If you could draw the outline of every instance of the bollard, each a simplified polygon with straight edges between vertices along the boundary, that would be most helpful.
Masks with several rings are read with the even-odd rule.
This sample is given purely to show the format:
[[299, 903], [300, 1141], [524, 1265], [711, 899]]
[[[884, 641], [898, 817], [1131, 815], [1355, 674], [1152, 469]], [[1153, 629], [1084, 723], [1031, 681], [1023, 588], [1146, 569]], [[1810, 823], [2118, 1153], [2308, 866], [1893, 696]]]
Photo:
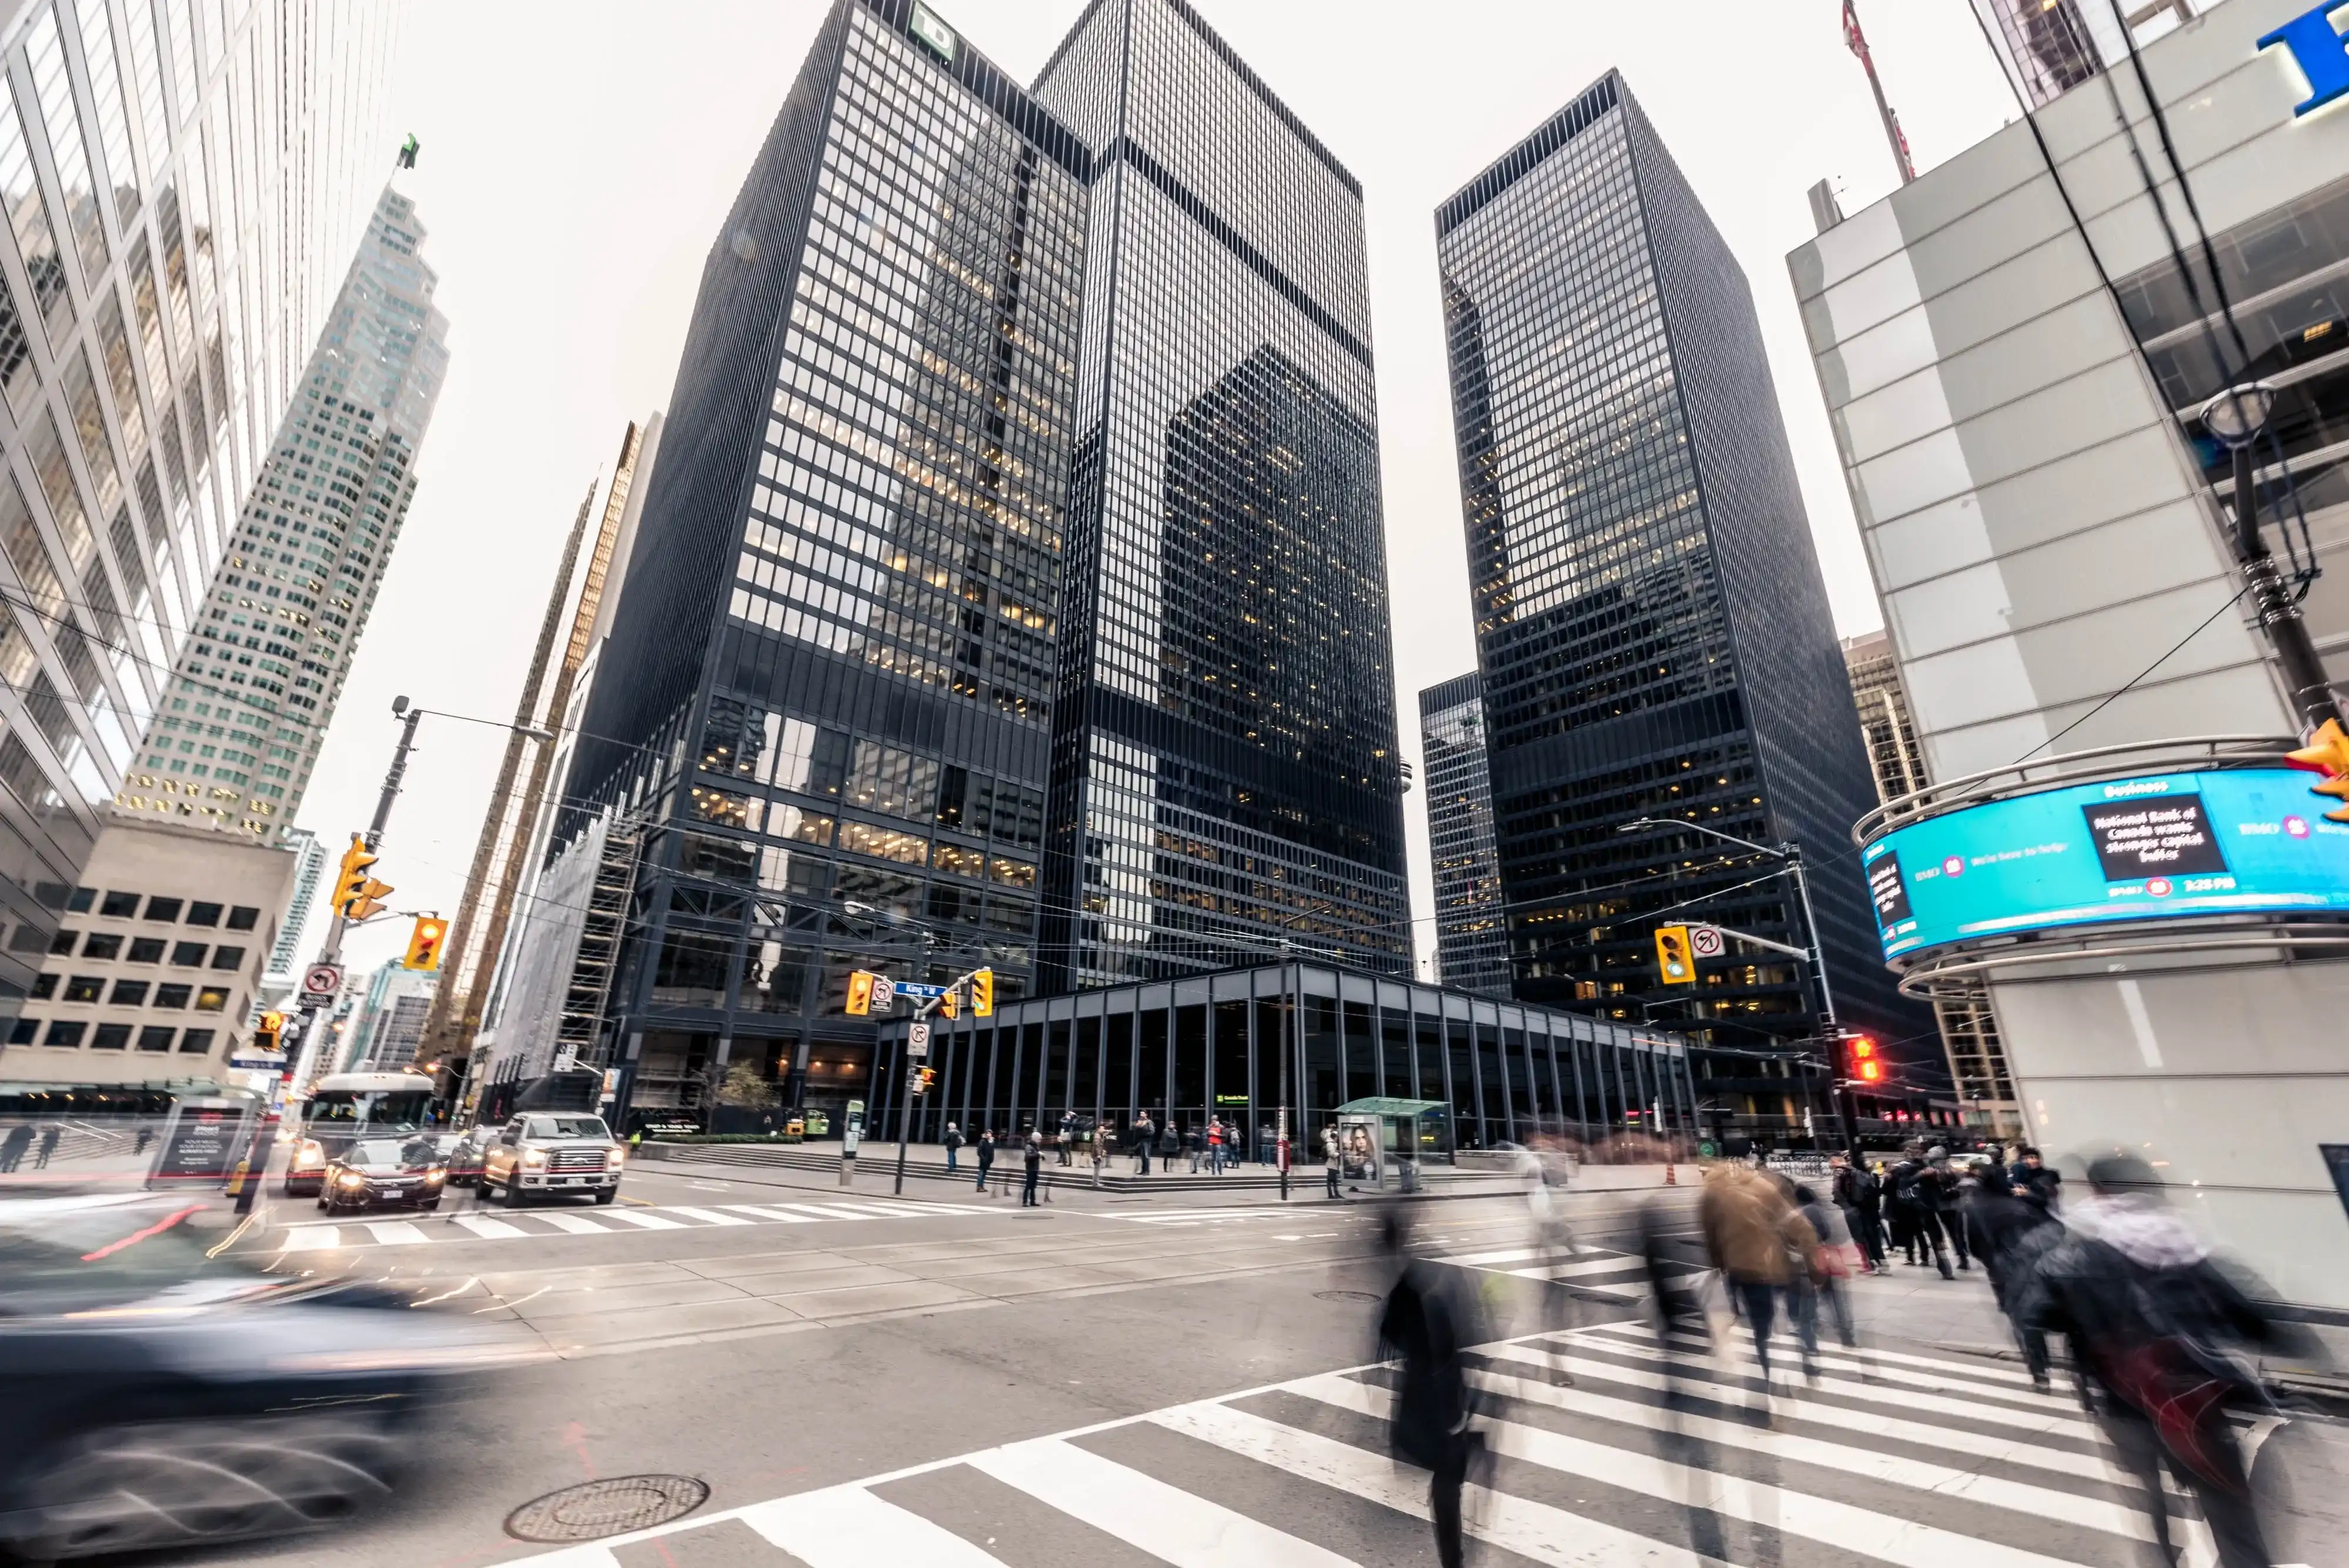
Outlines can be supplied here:
[[1673, 1164], [1668, 1161], [1664, 1180], [1664, 1186], [1677, 1186], [1676, 1169]]

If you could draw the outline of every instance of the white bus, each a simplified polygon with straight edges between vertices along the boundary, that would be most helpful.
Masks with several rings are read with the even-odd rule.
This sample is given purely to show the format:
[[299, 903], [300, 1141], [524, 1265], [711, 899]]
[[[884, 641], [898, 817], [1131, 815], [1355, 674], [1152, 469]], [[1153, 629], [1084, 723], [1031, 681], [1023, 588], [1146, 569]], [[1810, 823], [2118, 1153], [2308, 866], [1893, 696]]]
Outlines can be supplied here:
[[429, 1075], [407, 1072], [331, 1074], [317, 1080], [300, 1106], [300, 1127], [293, 1133], [294, 1147], [288, 1162], [284, 1190], [290, 1196], [314, 1196], [320, 1190], [324, 1165], [361, 1137], [411, 1132], [423, 1127], [434, 1097], [434, 1080]]

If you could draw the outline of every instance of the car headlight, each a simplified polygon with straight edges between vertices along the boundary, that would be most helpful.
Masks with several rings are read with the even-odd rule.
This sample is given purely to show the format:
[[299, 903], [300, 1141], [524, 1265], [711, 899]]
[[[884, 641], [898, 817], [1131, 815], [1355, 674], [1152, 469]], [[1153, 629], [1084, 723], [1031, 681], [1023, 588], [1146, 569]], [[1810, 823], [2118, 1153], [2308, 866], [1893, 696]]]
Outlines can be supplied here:
[[547, 1162], [547, 1154], [543, 1149], [531, 1148], [523, 1151], [521, 1162], [526, 1168], [543, 1168]]
[[295, 1164], [298, 1168], [306, 1168], [323, 1166], [325, 1158], [322, 1144], [314, 1139], [305, 1139], [298, 1147], [295, 1158]]
[[445, 1179], [446, 1173], [445, 1169], [439, 1168], [429, 1169], [424, 1178], [425, 1181], [429, 1184], [440, 1183]]
[[338, 1184], [345, 1189], [357, 1189], [367, 1186], [367, 1178], [363, 1175], [356, 1171], [344, 1173], [338, 1179]]
[[623, 1148], [616, 1147], [607, 1149], [605, 1162], [608, 1169], [618, 1169], [624, 1165], [626, 1157]]

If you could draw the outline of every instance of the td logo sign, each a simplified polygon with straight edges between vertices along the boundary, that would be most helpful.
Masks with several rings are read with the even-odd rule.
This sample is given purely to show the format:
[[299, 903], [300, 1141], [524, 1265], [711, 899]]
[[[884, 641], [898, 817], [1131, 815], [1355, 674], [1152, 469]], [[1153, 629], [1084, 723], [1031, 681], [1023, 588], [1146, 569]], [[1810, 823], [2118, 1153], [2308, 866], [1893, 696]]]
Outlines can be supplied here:
[[2349, 0], [2329, 0], [2289, 21], [2258, 40], [2261, 51], [2280, 45], [2289, 50], [2310, 87], [2310, 97], [2295, 106], [2295, 116], [2303, 116], [2349, 94], [2349, 46], [2331, 19]]

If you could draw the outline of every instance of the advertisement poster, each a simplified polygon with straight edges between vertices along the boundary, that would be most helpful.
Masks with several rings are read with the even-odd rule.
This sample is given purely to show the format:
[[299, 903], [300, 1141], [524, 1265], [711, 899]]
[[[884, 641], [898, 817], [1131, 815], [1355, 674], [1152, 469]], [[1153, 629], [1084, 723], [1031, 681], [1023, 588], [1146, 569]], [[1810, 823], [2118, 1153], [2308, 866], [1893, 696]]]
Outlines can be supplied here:
[[2322, 820], [2333, 803], [2309, 791], [2315, 775], [2294, 768], [2267, 768], [2159, 774], [2095, 783], [1971, 806], [1890, 832], [1864, 847], [1862, 859], [1887, 960], [1977, 939], [2084, 924], [2246, 914], [2307, 916], [2349, 913], [2349, 826]]

